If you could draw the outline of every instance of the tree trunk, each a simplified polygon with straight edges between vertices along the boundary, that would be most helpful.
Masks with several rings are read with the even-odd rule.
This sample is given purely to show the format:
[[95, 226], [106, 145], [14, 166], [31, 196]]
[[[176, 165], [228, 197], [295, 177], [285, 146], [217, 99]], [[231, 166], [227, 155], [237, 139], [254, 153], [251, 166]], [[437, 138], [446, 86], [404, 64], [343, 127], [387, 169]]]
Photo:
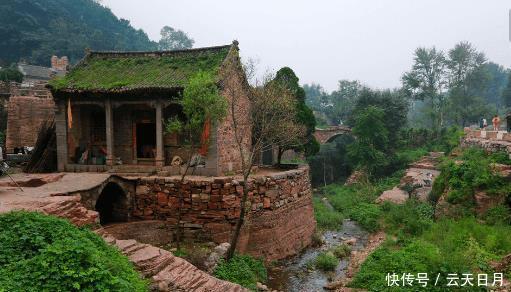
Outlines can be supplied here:
[[239, 219], [236, 224], [234, 233], [231, 239], [230, 246], [230, 247], [226, 255], [226, 260], [230, 260], [234, 255], [236, 248], [241, 229], [244, 222], [245, 216], [246, 203], [247, 201], [249, 191], [248, 188], [248, 176], [244, 174], [243, 185], [243, 194], [240, 206], [240, 215]]
[[280, 147], [278, 147], [277, 165], [279, 168], [281, 165], [281, 161], [283, 153], [284, 152], [282, 148]]

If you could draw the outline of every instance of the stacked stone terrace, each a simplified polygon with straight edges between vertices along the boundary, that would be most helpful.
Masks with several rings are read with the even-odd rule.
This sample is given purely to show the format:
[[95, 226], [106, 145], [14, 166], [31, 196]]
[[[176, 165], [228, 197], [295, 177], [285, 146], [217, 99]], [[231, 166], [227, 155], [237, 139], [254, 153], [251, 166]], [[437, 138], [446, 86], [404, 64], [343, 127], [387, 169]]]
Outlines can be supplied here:
[[505, 151], [511, 154], [511, 133], [504, 131], [489, 131], [476, 129], [465, 128], [465, 136], [461, 142], [461, 146], [464, 147], [478, 146], [489, 152]]

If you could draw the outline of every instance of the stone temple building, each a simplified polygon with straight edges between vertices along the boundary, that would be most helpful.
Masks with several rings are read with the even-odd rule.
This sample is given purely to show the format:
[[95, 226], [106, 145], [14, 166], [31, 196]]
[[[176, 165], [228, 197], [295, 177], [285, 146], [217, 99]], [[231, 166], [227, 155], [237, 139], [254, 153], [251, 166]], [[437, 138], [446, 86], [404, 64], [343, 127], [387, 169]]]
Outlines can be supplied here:
[[[248, 119], [248, 88], [239, 57], [238, 42], [234, 41], [231, 45], [174, 51], [138, 52], [94, 52], [88, 51], [85, 57], [63, 77], [53, 79], [48, 83], [56, 105], [55, 115], [57, 138], [57, 155], [59, 171], [79, 172], [84, 171], [107, 171], [121, 173], [133, 171], [145, 172], [152, 171], [166, 172], [170, 175], [179, 173], [180, 167], [171, 165], [174, 158], [179, 157], [184, 161], [188, 160], [185, 138], [178, 134], [165, 133], [164, 121], [174, 117], [183, 118], [182, 108], [179, 102], [181, 94], [190, 77], [201, 71], [212, 73], [217, 80], [221, 94], [231, 103], [233, 91], [241, 105], [236, 112], [241, 118]], [[241, 165], [229, 116], [217, 125], [211, 126], [207, 155], [204, 158], [205, 164], [195, 170], [194, 174], [214, 176], [237, 172]], [[243, 130], [246, 136], [246, 144], [250, 143], [251, 136], [250, 129]]]

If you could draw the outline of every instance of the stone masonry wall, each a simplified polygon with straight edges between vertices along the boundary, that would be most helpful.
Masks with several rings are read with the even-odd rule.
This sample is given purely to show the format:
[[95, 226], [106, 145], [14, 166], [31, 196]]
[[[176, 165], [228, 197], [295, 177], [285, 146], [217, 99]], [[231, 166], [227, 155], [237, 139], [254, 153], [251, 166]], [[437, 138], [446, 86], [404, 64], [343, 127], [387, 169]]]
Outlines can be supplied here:
[[31, 96], [11, 96], [7, 104], [7, 109], [8, 119], [7, 124], [6, 147], [8, 152], [12, 152], [14, 147], [34, 146], [36, 142], [39, 129], [43, 122], [54, 115], [54, 103], [52, 98], [42, 98]]
[[[316, 225], [313, 213], [308, 167], [304, 166], [297, 169], [260, 176], [256, 176], [249, 182], [249, 210], [239, 243], [239, 250], [270, 260], [283, 258], [297, 253], [309, 244]], [[178, 219], [179, 192], [183, 193], [182, 221], [186, 238], [197, 240], [211, 240], [217, 243], [229, 241], [233, 229], [240, 212], [240, 204], [242, 188], [239, 182], [231, 177], [213, 178], [195, 177], [180, 184], [180, 177], [149, 177], [138, 180], [134, 201], [133, 217], [146, 220], [164, 220], [174, 227]]]
[[504, 131], [490, 131], [472, 130], [467, 128], [465, 131], [465, 135], [461, 142], [461, 147], [469, 147], [474, 146], [482, 148], [486, 151], [490, 152], [505, 151], [509, 154], [511, 154], [511, 134]]

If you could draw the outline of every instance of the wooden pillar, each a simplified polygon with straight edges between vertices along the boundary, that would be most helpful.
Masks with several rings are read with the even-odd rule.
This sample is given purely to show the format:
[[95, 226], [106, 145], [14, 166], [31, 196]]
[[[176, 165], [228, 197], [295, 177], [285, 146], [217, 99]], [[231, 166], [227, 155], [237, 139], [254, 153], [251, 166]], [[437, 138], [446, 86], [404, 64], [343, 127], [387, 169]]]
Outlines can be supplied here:
[[106, 137], [107, 151], [106, 164], [109, 166], [113, 166], [114, 162], [114, 150], [113, 119], [112, 104], [110, 98], [108, 98], [105, 103], [105, 107], [106, 129]]
[[55, 115], [56, 131], [57, 153], [57, 161], [58, 171], [62, 172], [66, 170], [66, 166], [68, 163], [68, 146], [67, 133], [68, 129], [67, 118], [67, 100], [63, 99], [58, 99], [55, 106]]
[[162, 114], [162, 104], [160, 100], [158, 100], [155, 107], [156, 111], [155, 124], [156, 122], [156, 156], [155, 163], [157, 167], [162, 167], [164, 164], [163, 143], [163, 129], [162, 125], [163, 121]]

